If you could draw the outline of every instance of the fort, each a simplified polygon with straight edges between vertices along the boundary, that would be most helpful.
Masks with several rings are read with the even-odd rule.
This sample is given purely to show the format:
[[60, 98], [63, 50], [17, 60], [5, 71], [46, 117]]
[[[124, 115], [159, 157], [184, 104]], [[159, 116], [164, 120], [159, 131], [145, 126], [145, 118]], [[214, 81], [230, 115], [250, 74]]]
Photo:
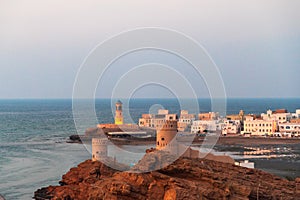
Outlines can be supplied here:
[[175, 149], [177, 145], [176, 141], [177, 127], [177, 121], [173, 120], [168, 120], [163, 123], [159, 124], [156, 129], [157, 130], [156, 143], [156, 149], [161, 150], [163, 149], [172, 152], [173, 152], [177, 150]]
[[108, 139], [103, 137], [101, 138], [92, 138], [92, 160], [95, 161], [100, 161], [107, 158], [108, 154], [107, 146], [108, 140]]

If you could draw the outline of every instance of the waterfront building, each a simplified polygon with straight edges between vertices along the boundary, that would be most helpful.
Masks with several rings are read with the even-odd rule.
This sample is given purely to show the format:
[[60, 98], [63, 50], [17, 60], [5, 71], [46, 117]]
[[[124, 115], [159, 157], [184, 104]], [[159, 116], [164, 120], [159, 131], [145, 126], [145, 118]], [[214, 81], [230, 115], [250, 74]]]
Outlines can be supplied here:
[[231, 120], [240, 120], [242, 122], [244, 119], [244, 111], [242, 110], [240, 110], [239, 114], [234, 114], [226, 115], [226, 119]]
[[279, 133], [280, 131], [281, 135], [285, 135], [291, 137], [295, 137], [293, 136], [297, 137], [300, 136], [300, 123], [279, 123]]
[[224, 135], [231, 134], [235, 134], [240, 133], [241, 129], [241, 121], [239, 120], [231, 120], [225, 119], [227, 120], [224, 120], [222, 128], [222, 134]]
[[292, 117], [292, 119], [300, 119], [300, 109], [296, 109], [295, 113], [291, 113]]
[[106, 159], [108, 155], [107, 147], [108, 139], [105, 137], [99, 137], [97, 138], [92, 138], [92, 161], [100, 161]]
[[212, 120], [218, 120], [219, 118], [220, 117], [218, 112], [209, 112], [207, 113], [199, 113], [198, 115], [198, 119], [201, 120], [211, 121]]
[[248, 115], [245, 119], [244, 124], [244, 130], [243, 132], [244, 134], [249, 133], [252, 135], [257, 136], [262, 136], [271, 135], [275, 133], [277, 131], [278, 127], [278, 123], [276, 120], [272, 120], [254, 119], [253, 117], [249, 116]]
[[123, 123], [123, 119], [122, 106], [122, 102], [119, 100], [118, 100], [115, 105], [116, 110], [115, 111], [115, 124], [118, 125], [122, 125]]
[[292, 116], [292, 114], [287, 112], [287, 110], [285, 109], [279, 109], [275, 111], [269, 110], [268, 109], [267, 113], [263, 113], [261, 114], [261, 118], [264, 120], [275, 120], [279, 122], [280, 123], [289, 122], [291, 120]]
[[178, 121], [177, 126], [178, 131], [183, 132], [190, 132], [191, 126], [193, 122], [195, 119], [195, 114], [189, 114], [187, 110], [181, 110], [180, 116]]
[[140, 118], [138, 123], [140, 127], [149, 127], [154, 128], [153, 121], [154, 116], [151, 114], [142, 114], [142, 117]]
[[215, 132], [222, 129], [222, 123], [218, 123], [220, 122], [217, 120], [195, 120], [192, 125], [191, 128], [191, 133], [200, 133], [211, 132]]
[[142, 118], [139, 119], [139, 123], [138, 123], [140, 127], [145, 127], [156, 128], [161, 125], [165, 123], [168, 120], [176, 120], [177, 122], [177, 114], [169, 114], [169, 111], [167, 110], [160, 109], [157, 114], [142, 114]]

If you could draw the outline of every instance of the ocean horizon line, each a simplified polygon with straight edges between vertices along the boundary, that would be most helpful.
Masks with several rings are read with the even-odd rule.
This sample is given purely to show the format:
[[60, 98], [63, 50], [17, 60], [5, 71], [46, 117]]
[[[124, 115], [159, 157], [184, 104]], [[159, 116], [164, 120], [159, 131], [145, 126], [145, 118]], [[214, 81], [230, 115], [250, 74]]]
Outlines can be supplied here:
[[[135, 98], [0, 98], [0, 101], [15, 100], [58, 100], [119, 100], [117, 99], [124, 100], [130, 99], [133, 100], [176, 100], [178, 99], [177, 98], [168, 98], [161, 97], [157, 98], [139, 97]], [[282, 99], [300, 99], [300, 97], [236, 97], [218, 98], [201, 97], [196, 99], [201, 100], [205, 100], [214, 99], [218, 100], [219, 99], [223, 99], [250, 100], [252, 99], [257, 100], [263, 100]], [[188, 98], [178, 98], [179, 99], [188, 100], [194, 99], [195, 98], [190, 98], [186, 97]]]

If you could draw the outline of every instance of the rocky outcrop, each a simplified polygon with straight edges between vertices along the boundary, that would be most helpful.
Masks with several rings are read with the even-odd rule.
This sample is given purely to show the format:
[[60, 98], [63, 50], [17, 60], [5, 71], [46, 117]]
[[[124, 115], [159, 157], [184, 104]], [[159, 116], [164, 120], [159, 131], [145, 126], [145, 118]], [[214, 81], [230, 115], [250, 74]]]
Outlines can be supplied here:
[[169, 154], [157, 151], [153, 151], [146, 154], [144, 158], [128, 172], [120, 172], [106, 166], [98, 161], [94, 162], [88, 160], [71, 169], [68, 173], [63, 176], [59, 186], [51, 186], [37, 190], [35, 193], [35, 199], [39, 200], [43, 199], [66, 199], [121, 199], [125, 200], [134, 199], [160, 199], [164, 200], [183, 199], [230, 199], [234, 200], [253, 199], [283, 199], [287, 200], [292, 199], [300, 199], [300, 180], [290, 181], [259, 170], [240, 167], [229, 163], [218, 162], [213, 160], [194, 158], [180, 158], [170, 165], [166, 166], [159, 170], [147, 173], [138, 173], [141, 169], [150, 168], [158, 164], [163, 166], [166, 161], [174, 159]]

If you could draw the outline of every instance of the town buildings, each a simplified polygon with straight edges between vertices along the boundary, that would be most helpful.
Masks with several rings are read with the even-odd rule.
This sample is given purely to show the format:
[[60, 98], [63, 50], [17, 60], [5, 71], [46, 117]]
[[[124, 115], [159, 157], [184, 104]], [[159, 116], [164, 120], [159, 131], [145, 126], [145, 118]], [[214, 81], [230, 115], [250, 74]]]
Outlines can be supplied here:
[[[217, 112], [198, 113], [198, 120], [195, 114], [191, 114], [186, 110], [181, 110], [179, 119], [176, 113], [171, 113], [167, 110], [163, 109], [158, 110], [157, 114], [142, 114], [142, 116], [139, 120], [138, 125], [130, 124], [123, 124], [122, 106], [122, 102], [118, 101], [116, 105], [115, 124], [104, 124], [98, 125], [98, 128], [107, 129], [114, 129], [108, 132], [120, 131], [118, 128], [126, 132], [134, 132], [143, 127], [157, 132], [157, 128], [162, 127], [164, 124], [176, 121], [177, 132], [181, 132], [200, 133], [219, 132], [225, 135], [233, 135], [238, 134], [256, 136], [279, 136], [296, 137], [300, 136], [300, 109], [297, 109], [294, 114], [289, 112], [285, 109], [269, 110], [265, 113], [261, 113], [260, 115], [250, 114], [245, 114], [243, 110], [236, 114], [227, 115], [226, 118], [221, 118]], [[146, 130], [142, 130], [143, 134]], [[112, 133], [110, 134], [114, 135], [116, 134]]]
[[[124, 124], [123, 120], [122, 105], [121, 101], [116, 101], [115, 124], [99, 124], [96, 128], [106, 135], [106, 137], [98, 137], [100, 136], [97, 131], [93, 136], [92, 141], [92, 161], [105, 161], [108, 157], [108, 149], [107, 147], [108, 139], [120, 138], [125, 139], [135, 138], [144, 139], [156, 136], [156, 150], [164, 150], [176, 155], [181, 155], [183, 152], [185, 156], [192, 157], [197, 157], [199, 152], [184, 148], [185, 147], [178, 142], [177, 133], [180, 132], [190, 132], [195, 134], [200, 133], [220, 132], [224, 135], [229, 135], [242, 134], [250, 136], [259, 136], [290, 137], [300, 137], [300, 109], [297, 109], [295, 113], [290, 113], [284, 109], [279, 109], [274, 111], [270, 110], [260, 115], [248, 114], [246, 116], [242, 110], [237, 114], [227, 115], [226, 118], [221, 118], [218, 113], [214, 112], [202, 113], [198, 113], [198, 119], [196, 119], [195, 114], [191, 114], [186, 110], [181, 110], [179, 120], [176, 113], [170, 114], [168, 110], [160, 109], [157, 114], [143, 114], [139, 120], [138, 124]], [[246, 162], [238, 162], [237, 165], [252, 168], [254, 167], [253, 163]], [[178, 137], [181, 137], [180, 133]]]
[[241, 129], [241, 121], [239, 120], [231, 120], [225, 119], [223, 122], [222, 131], [222, 135], [232, 134], [236, 134], [240, 133]]
[[198, 120], [194, 120], [192, 123], [191, 128], [191, 133], [200, 133], [215, 132], [221, 130], [222, 126], [222, 122], [221, 124], [219, 113], [215, 112], [210, 112], [206, 113], [199, 113], [198, 116]]
[[177, 120], [177, 114], [169, 114], [169, 111], [167, 110], [159, 109], [157, 114], [142, 114], [142, 118], [140, 118], [138, 123], [140, 127], [146, 127], [155, 128], [162, 124], [163, 124], [168, 120]]
[[238, 120], [242, 122], [244, 119], [244, 111], [243, 110], [239, 110], [241, 111], [237, 114], [234, 114], [226, 115], [226, 119], [231, 120]]
[[191, 130], [191, 126], [193, 122], [194, 120], [195, 122], [195, 114], [189, 114], [187, 110], [181, 110], [180, 116], [178, 120], [177, 127], [178, 131], [183, 132], [190, 132]]
[[218, 112], [210, 112], [206, 113], [199, 113], [198, 115], [198, 119], [201, 120], [208, 121], [212, 120], [216, 120], [220, 118], [218, 117], [220, 117]]
[[192, 125], [191, 128], [191, 133], [200, 133], [215, 132], [221, 130], [222, 126], [222, 123], [219, 122], [219, 120], [195, 120]]
[[291, 120], [292, 116], [292, 114], [287, 112], [287, 110], [285, 109], [279, 109], [275, 111], [269, 110], [268, 109], [267, 113], [263, 113], [261, 114], [261, 118], [264, 120], [274, 120], [280, 122], [278, 123], [282, 123], [289, 122]]
[[266, 119], [268, 120], [259, 119], [255, 119], [251, 116], [247, 116], [245, 119], [244, 124], [244, 134], [246, 134], [248, 133], [254, 136], [267, 136], [272, 134], [276, 132], [277, 131], [278, 123], [276, 120]]
[[279, 132], [282, 134], [280, 135], [291, 137], [296, 137], [300, 136], [300, 123], [292, 123], [288, 122], [290, 123], [279, 123]]
[[291, 113], [292, 117], [292, 119], [300, 119], [300, 109], [296, 109], [295, 113]]
[[245, 117], [244, 125], [244, 129], [243, 133], [246, 134], [250, 134], [256, 136], [277, 136], [277, 137], [281, 136], [290, 137], [299, 136], [300, 134], [300, 109], [296, 110], [296, 113], [290, 113], [285, 109], [279, 109], [274, 111], [270, 110], [269, 109], [266, 113], [262, 113], [260, 117], [255, 119], [254, 117], [250, 116]]

